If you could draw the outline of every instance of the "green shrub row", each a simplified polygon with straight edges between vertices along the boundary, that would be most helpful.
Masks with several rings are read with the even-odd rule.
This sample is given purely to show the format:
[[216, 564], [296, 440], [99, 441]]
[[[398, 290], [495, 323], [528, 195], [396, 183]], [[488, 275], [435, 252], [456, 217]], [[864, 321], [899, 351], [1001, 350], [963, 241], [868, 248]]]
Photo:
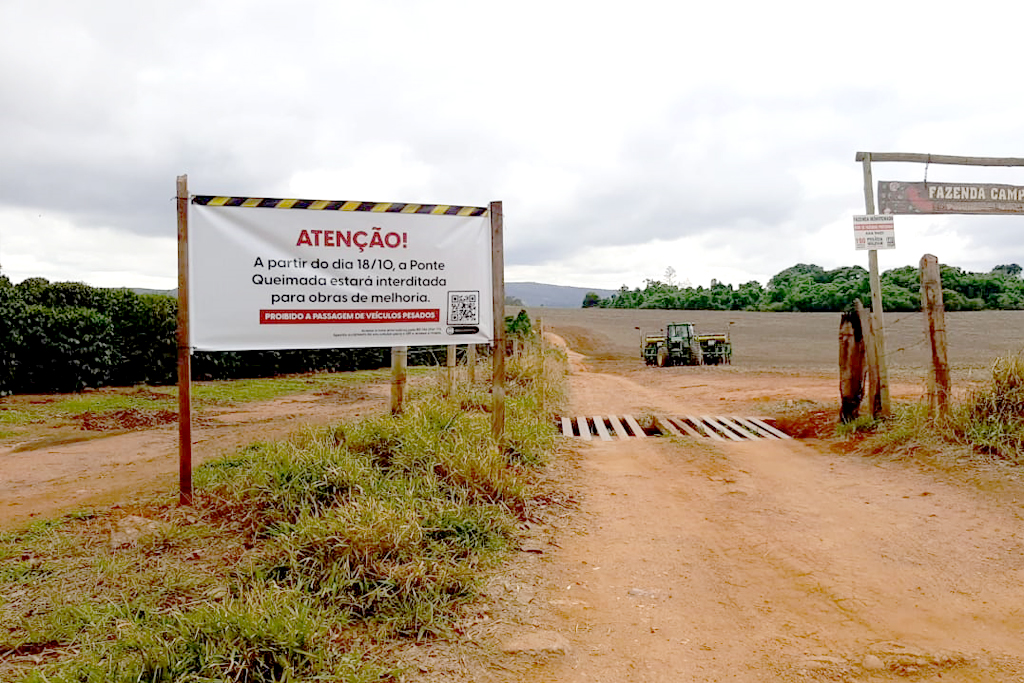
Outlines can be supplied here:
[[[107, 385], [128, 386], [139, 384], [164, 385], [176, 383], [177, 353], [176, 330], [177, 298], [162, 294], [140, 294], [127, 289], [105, 289], [72, 282], [51, 283], [43, 278], [29, 278], [14, 286], [6, 276], [0, 275], [0, 394], [66, 392]], [[199, 380], [234, 379], [316, 371], [334, 372], [383, 367], [388, 361], [388, 349], [377, 348], [227, 352], [197, 352], [192, 357], [192, 377]], [[423, 352], [410, 356], [410, 364], [435, 361], [437, 353]]]

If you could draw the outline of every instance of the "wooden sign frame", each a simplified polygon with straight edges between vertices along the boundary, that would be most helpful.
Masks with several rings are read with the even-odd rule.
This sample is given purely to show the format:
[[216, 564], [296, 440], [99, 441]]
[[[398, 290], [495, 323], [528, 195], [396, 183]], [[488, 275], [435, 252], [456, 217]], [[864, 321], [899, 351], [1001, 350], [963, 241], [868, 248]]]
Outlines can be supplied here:
[[[179, 505], [191, 507], [193, 500], [192, 463], [191, 342], [189, 307], [189, 196], [186, 174], [176, 178], [178, 258], [177, 373], [179, 398]], [[504, 448], [505, 428], [505, 350], [503, 216], [502, 201], [490, 202], [491, 262], [493, 327], [492, 410], [492, 433], [500, 448]], [[392, 350], [392, 413], [401, 412], [406, 380], [405, 367], [407, 346], [394, 346]], [[449, 354], [449, 366], [454, 359], [454, 354]], [[475, 353], [471, 361], [475, 363]]]
[[[863, 165], [866, 214], [875, 214], [875, 201], [871, 165], [872, 161], [994, 167], [1024, 167], [1024, 158], [1006, 157], [978, 157], [939, 155], [915, 153], [885, 153], [857, 152], [854, 159]], [[869, 255], [869, 272], [872, 306], [871, 316], [873, 320], [879, 369], [879, 385], [881, 416], [887, 416], [891, 414], [885, 346], [883, 314], [876, 250], [870, 250]], [[945, 208], [959, 210], [905, 211], [908, 213], [985, 213], [1009, 214], [1024, 213], [1024, 205], [1021, 211], [992, 211], [960, 210], [965, 207], [953, 205]], [[967, 187], [976, 186], [978, 196], [982, 187], [1010, 188], [1015, 186], [1007, 186], [960, 183], [920, 183], [924, 186], [935, 185]], [[967, 202], [980, 200], [980, 196], [970, 199], [971, 192], [969, 188]], [[991, 202], [991, 192], [987, 189], [986, 196]], [[951, 197], [950, 201], [963, 203], [964, 199], [957, 200]], [[946, 202], [944, 191], [942, 202]]]

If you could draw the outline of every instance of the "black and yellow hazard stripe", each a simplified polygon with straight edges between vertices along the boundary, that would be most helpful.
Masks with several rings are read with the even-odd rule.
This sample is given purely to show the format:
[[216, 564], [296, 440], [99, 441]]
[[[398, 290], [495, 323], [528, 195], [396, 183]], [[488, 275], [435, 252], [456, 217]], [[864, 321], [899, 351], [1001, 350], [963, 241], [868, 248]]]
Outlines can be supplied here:
[[262, 198], [195, 195], [191, 198], [193, 205], [256, 208], [299, 209], [335, 211], [355, 211], [383, 213], [424, 214], [458, 216], [486, 216], [489, 210], [485, 208], [447, 205], [371, 202]]

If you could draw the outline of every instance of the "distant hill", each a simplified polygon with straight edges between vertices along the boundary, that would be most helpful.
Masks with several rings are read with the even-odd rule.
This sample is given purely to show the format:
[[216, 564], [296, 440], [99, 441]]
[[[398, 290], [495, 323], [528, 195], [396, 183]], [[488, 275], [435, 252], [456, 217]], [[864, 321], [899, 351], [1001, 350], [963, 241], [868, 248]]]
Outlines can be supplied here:
[[604, 299], [617, 291], [604, 289], [573, 287], [530, 282], [506, 282], [505, 287], [506, 296], [520, 299], [527, 307], [581, 308], [584, 297], [589, 292], [594, 292]]

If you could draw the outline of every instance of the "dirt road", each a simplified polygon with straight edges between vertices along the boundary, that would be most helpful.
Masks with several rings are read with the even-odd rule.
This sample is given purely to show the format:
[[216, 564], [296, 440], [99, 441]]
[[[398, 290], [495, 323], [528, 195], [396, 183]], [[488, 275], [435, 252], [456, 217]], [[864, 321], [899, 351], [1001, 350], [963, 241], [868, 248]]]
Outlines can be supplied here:
[[[996, 487], [964, 482], [960, 474], [928, 472], [911, 464], [837, 453], [816, 441], [711, 442], [691, 439], [648, 438], [579, 444], [578, 490], [582, 509], [574, 530], [558, 534], [506, 583], [524, 606], [506, 634], [506, 640], [538, 633], [549, 649], [568, 651], [527, 661], [533, 655], [517, 654], [502, 665], [521, 681], [1024, 681], [1024, 525], [1020, 513], [1024, 490], [1014, 481]], [[673, 414], [755, 414], [761, 393], [778, 401], [836, 394], [835, 378], [728, 374], [716, 377], [712, 368], [639, 369], [621, 373], [587, 371], [587, 362], [577, 359], [572, 380], [572, 414], [601, 415], [657, 411]], [[897, 395], [917, 392], [915, 386], [902, 386]]]

